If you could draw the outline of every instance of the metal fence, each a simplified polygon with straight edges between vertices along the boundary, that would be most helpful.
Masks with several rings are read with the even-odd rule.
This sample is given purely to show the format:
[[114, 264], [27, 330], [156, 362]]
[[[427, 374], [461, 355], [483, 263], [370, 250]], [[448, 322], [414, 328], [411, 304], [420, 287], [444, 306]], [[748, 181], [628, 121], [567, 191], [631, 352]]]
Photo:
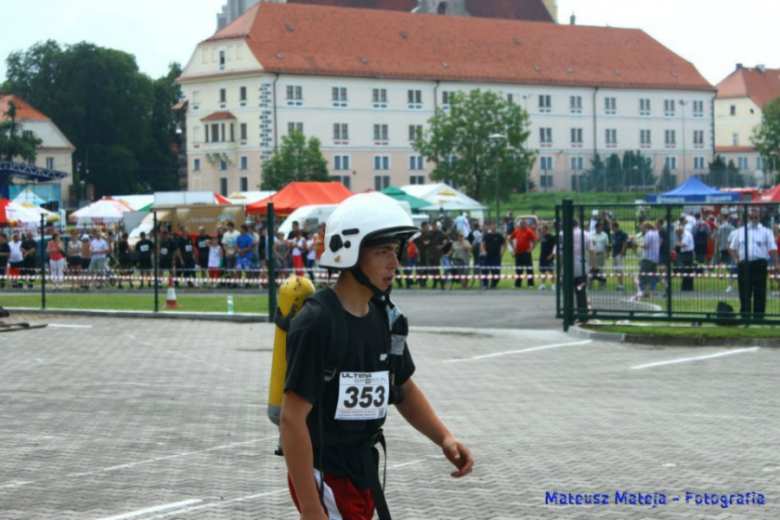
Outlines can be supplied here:
[[620, 320], [713, 323], [724, 325], [757, 324], [780, 325], [780, 277], [776, 268], [776, 234], [777, 209], [774, 205], [742, 203], [634, 204], [598, 204], [576, 205], [568, 200], [556, 207], [556, 225], [560, 238], [556, 270], [561, 279], [556, 300], [557, 316], [563, 320], [564, 330], [577, 321], [600, 320]]

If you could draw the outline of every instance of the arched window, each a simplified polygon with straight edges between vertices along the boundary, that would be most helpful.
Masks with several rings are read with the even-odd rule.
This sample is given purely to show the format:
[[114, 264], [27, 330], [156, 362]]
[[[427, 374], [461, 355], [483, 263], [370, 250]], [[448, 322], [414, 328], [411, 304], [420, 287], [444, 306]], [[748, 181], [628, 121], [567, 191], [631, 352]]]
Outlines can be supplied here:
[[437, 14], [442, 15], [446, 15], [447, 13], [447, 3], [445, 2], [441, 2], [438, 6], [437, 10]]

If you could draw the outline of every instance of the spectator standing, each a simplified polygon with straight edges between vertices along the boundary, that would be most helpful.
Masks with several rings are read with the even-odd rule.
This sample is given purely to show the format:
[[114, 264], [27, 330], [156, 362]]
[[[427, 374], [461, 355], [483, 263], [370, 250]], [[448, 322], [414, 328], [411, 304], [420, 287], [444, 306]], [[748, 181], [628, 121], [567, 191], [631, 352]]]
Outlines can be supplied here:
[[193, 241], [188, 227], [182, 227], [180, 235], [177, 239], [177, 248], [183, 274], [182, 277], [188, 280], [187, 287], [193, 287], [194, 285], [193, 281], [195, 278], [195, 257]]
[[618, 283], [617, 290], [622, 292], [624, 289], [623, 281], [624, 274], [625, 258], [628, 242], [628, 235], [621, 228], [619, 222], [612, 222], [612, 239], [610, 247], [612, 255], [613, 270], [616, 274]]
[[496, 222], [492, 222], [489, 231], [483, 235], [481, 245], [481, 253], [484, 259], [484, 268], [482, 273], [483, 279], [483, 287], [488, 288], [488, 275], [492, 278], [490, 285], [491, 290], [497, 288], [500, 279], [501, 269], [501, 261], [506, 248], [506, 240], [498, 231]]
[[8, 261], [10, 256], [10, 248], [8, 244], [8, 236], [4, 233], [0, 232], [0, 289], [4, 289], [6, 280], [7, 270]]
[[456, 231], [464, 234], [464, 237], [468, 236], [471, 232], [471, 227], [465, 210], [461, 215], [456, 218], [454, 222], [455, 223]]
[[650, 291], [655, 290], [655, 276], [660, 258], [660, 238], [658, 233], [650, 222], [644, 222], [643, 227], [644, 233], [642, 246], [644, 254], [640, 266], [640, 281], [643, 288], [643, 295], [646, 299], [650, 295]]
[[453, 274], [461, 276], [460, 281], [463, 289], [468, 289], [468, 277], [469, 271], [468, 267], [470, 262], [471, 254], [471, 246], [465, 238], [464, 232], [457, 231], [456, 236], [456, 240], [452, 244], [450, 255], [453, 267]]
[[83, 277], [80, 287], [83, 289], [89, 289], [89, 280], [88, 278], [92, 255], [90, 247], [90, 237], [85, 233], [81, 238], [80, 250], [81, 266], [81, 272]]
[[686, 229], [684, 225], [678, 225], [675, 231], [676, 237], [675, 250], [677, 257], [676, 263], [682, 276], [681, 291], [693, 291], [694, 285], [693, 281], [694, 267], [694, 243], [693, 236]]
[[285, 274], [289, 269], [290, 242], [285, 238], [283, 233], [279, 232], [277, 235], [277, 239], [274, 244], [274, 254], [277, 262], [278, 270], [282, 277], [286, 275]]
[[254, 239], [249, 233], [248, 226], [245, 224], [240, 227], [241, 231], [237, 240], [236, 245], [237, 252], [236, 259], [236, 269], [235, 278], [240, 281], [242, 278], [242, 273], [245, 273], [251, 270], [253, 243]]
[[304, 269], [305, 265], [303, 260], [306, 249], [306, 245], [303, 233], [300, 229], [297, 229], [291, 240], [291, 244], [292, 252], [291, 251], [292, 266], [296, 276], [304, 276]]
[[33, 287], [33, 277], [35, 276], [36, 266], [36, 256], [37, 246], [32, 233], [29, 232], [25, 234], [25, 240], [22, 241], [21, 245], [21, 249], [23, 257], [22, 270], [22, 274], [27, 277], [27, 284], [30, 289]]
[[444, 289], [443, 279], [441, 275], [440, 267], [442, 262], [443, 250], [448, 241], [444, 233], [441, 229], [441, 223], [434, 223], [429, 236], [429, 242], [427, 248], [427, 254], [430, 270], [429, 272], [432, 276], [432, 289], [436, 288], [437, 284], [440, 284], [442, 289]]
[[110, 251], [108, 242], [103, 238], [101, 230], [96, 228], [94, 237], [90, 242], [89, 247], [91, 255], [91, 259], [89, 269], [90, 274], [96, 278], [96, 288], [101, 290], [106, 271], [106, 258]]
[[204, 279], [203, 284], [205, 285], [207, 279], [210, 277], [209, 272], [209, 254], [212, 237], [206, 233], [205, 227], [200, 227], [198, 231], [198, 235], [195, 239], [195, 252], [197, 256], [196, 270], [201, 272], [200, 277]]
[[512, 210], [508, 210], [506, 216], [504, 220], [504, 232], [506, 236], [511, 235], [515, 230], [515, 221]]
[[[729, 239], [735, 228], [729, 221], [726, 215], [722, 213], [718, 216], [718, 226], [715, 235], [715, 249], [718, 256], [717, 262], [722, 266], [720, 267], [726, 269], [727, 275], [735, 265], [729, 251]], [[733, 277], [728, 276], [728, 284], [725, 292], [733, 292]]]
[[310, 279], [314, 282], [315, 281], [314, 270], [314, 266], [316, 258], [315, 239], [315, 235], [311, 232], [307, 232], [306, 243], [306, 266], [308, 270]]
[[737, 265], [738, 275], [738, 284], [741, 306], [741, 314], [744, 319], [764, 319], [766, 300], [766, 290], [768, 271], [768, 258], [772, 257], [776, 273], [780, 270], [777, 253], [777, 243], [770, 229], [764, 227], [759, 221], [759, 214], [757, 210], [751, 209], [749, 213], [749, 222], [747, 226], [743, 226], [736, 230], [731, 239], [730, 246], [730, 252]]
[[474, 274], [479, 276], [479, 267], [481, 264], [481, 243], [483, 235], [482, 226], [479, 225], [479, 222], [475, 220], [472, 224], [472, 231], [467, 237], [467, 241], [471, 244], [474, 268]]
[[300, 230], [300, 226], [298, 221], [293, 221], [291, 225], [292, 225], [292, 229], [291, 230], [288, 234], [287, 239], [288, 241], [292, 241], [297, 235]]
[[421, 224], [421, 231], [418, 237], [414, 240], [417, 253], [417, 266], [422, 270], [422, 275], [419, 279], [419, 285], [424, 288], [427, 286], [427, 279], [430, 273], [428, 270], [429, 262], [428, 251], [431, 240], [431, 233], [428, 221]]
[[211, 287], [215, 288], [221, 276], [221, 268], [223, 256], [223, 249], [220, 245], [217, 238], [213, 237], [209, 241], [207, 261], [208, 276], [211, 282]]
[[540, 247], [539, 268], [541, 280], [539, 290], [543, 291], [547, 289], [546, 284], [549, 277], [551, 282], [551, 290], [556, 291], [555, 272], [555, 258], [557, 238], [549, 232], [549, 226], [545, 224], [541, 228], [541, 235], [539, 239]]
[[596, 230], [596, 227], [599, 222], [599, 211], [598, 209], [594, 209], [593, 211], [592, 209], [592, 216], [589, 223], [589, 233], [591, 237], [595, 234]]
[[[666, 225], [665, 220], [662, 218], [657, 219], [655, 228], [659, 237], [659, 256], [658, 269], [660, 282], [664, 287], [665, 291], [668, 290], [666, 272], [667, 265], [671, 265], [672, 237], [673, 232], [671, 229], [671, 225]], [[667, 296], [665, 292], [663, 296]]]
[[598, 222], [594, 232], [591, 237], [593, 242], [595, 262], [591, 278], [589, 281], [589, 287], [592, 288], [594, 280], [598, 280], [602, 289], [608, 281], [604, 275], [606, 257], [610, 244], [609, 239], [609, 235], [604, 231], [602, 222]]
[[[165, 271], [168, 271], [168, 276], [174, 278], [176, 275], [174, 264], [174, 256], [177, 249], [177, 242], [172, 238], [166, 229], [162, 234], [158, 248], [158, 263], [159, 277], [163, 279]], [[162, 282], [158, 279], [158, 286], [161, 286]]]
[[236, 266], [236, 256], [237, 252], [236, 245], [240, 233], [235, 230], [235, 224], [232, 222], [227, 222], [227, 231], [222, 238], [222, 245], [224, 253], [223, 262], [228, 277], [232, 278], [236, 277], [233, 272]]
[[[12, 235], [12, 240], [8, 243], [9, 249], [9, 254], [7, 268], [8, 277], [9, 276], [17, 277], [21, 275], [21, 270], [23, 265], [24, 257], [21, 247], [22, 244], [19, 233], [15, 232]], [[17, 280], [12, 280], [11, 287], [14, 288], [19, 288], [23, 287], [23, 281], [16, 279]]]
[[140, 239], [136, 244], [135, 249], [137, 257], [137, 265], [141, 278], [139, 289], [143, 289], [143, 282], [145, 278], [147, 282], [147, 287], [151, 288], [151, 273], [153, 269], [153, 261], [152, 252], [154, 248], [154, 245], [152, 241], [148, 239], [145, 232], [140, 232]]
[[78, 279], [81, 269], [80, 243], [77, 230], [70, 230], [70, 237], [66, 247], [67, 261], [68, 275], [70, 278], [71, 291], [78, 289]]
[[131, 254], [131, 249], [128, 241], [129, 237], [129, 233], [122, 233], [117, 244], [117, 256], [119, 267], [119, 275], [118, 288], [123, 288], [122, 282], [123, 278], [127, 279], [128, 285], [131, 290], [133, 287], [132, 280], [133, 270]]
[[66, 262], [64, 250], [65, 246], [61, 240], [60, 234], [55, 232], [47, 245], [47, 253], [49, 257], [50, 271], [51, 280], [54, 291], [61, 291], [63, 286], [65, 265]]
[[532, 252], [539, 239], [538, 235], [529, 227], [524, 219], [519, 219], [519, 226], [509, 236], [509, 241], [512, 245], [514, 250], [516, 272], [514, 285], [516, 289], [522, 287], [523, 276], [527, 276], [527, 285], [534, 288], [534, 273]]
[[[590, 265], [595, 264], [595, 257], [593, 249], [593, 242], [590, 234], [582, 229], [578, 219], [573, 219], [572, 224], [573, 278], [572, 289], [574, 290], [575, 304], [579, 315], [584, 315], [588, 313], [587, 290], [588, 281], [587, 276], [590, 271]], [[562, 262], [564, 259], [564, 249], [561, 253], [560, 258]], [[561, 237], [561, 244], [563, 248], [564, 242], [563, 237]], [[588, 321], [581, 318], [581, 322]]]
[[700, 213], [696, 213], [695, 216], [696, 221], [693, 234], [694, 240], [694, 244], [695, 260], [697, 264], [705, 264], [706, 260], [708, 245], [711, 233], [711, 229]]

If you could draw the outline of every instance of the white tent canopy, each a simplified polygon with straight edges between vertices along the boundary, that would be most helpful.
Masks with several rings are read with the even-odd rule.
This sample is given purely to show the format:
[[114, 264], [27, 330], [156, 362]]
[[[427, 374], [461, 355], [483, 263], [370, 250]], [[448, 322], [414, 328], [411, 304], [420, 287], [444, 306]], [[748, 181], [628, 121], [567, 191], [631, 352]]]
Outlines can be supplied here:
[[275, 194], [277, 191], [247, 191], [243, 192], [237, 192], [230, 194], [227, 198], [232, 204], [243, 205], [245, 206], [267, 198]]
[[488, 208], [454, 188], [444, 183], [436, 184], [414, 185], [407, 185], [400, 188], [410, 195], [428, 201], [432, 205], [420, 209], [423, 211], [435, 211], [441, 209], [448, 211], [482, 211]]
[[34, 191], [29, 188], [25, 188], [25, 189], [18, 193], [16, 197], [11, 201], [17, 204], [26, 203], [30, 204], [34, 206], [39, 206], [47, 201], [37, 195]]
[[73, 213], [70, 218], [80, 223], [88, 222], [103, 223], [115, 223], [121, 221], [124, 213], [132, 210], [128, 205], [112, 198], [103, 198]]
[[155, 200], [154, 195], [148, 194], [150, 195], [127, 195], [113, 196], [112, 198], [126, 204], [135, 211], [139, 211], [153, 204]]

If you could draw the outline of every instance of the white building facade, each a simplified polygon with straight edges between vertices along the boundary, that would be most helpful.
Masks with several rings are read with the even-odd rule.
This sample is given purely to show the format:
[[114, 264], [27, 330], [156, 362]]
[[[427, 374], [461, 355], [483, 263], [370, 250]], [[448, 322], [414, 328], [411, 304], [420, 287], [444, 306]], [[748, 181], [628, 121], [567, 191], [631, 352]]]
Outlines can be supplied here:
[[[531, 175], [538, 189], [575, 190], [596, 153], [603, 158], [637, 149], [651, 159], [657, 177], [667, 165], [678, 182], [707, 169], [714, 152], [713, 102], [715, 90], [695, 72], [686, 71], [691, 80], [674, 89], [675, 71], [659, 70], [665, 81], [639, 83], [616, 68], [597, 73], [610, 81], [593, 81], [594, 85], [565, 84], [559, 77], [528, 81], [471, 80], [446, 78], [450, 55], [435, 56], [443, 78], [400, 77], [392, 71], [370, 77], [330, 72], [325, 66], [306, 71], [295, 62], [295, 71], [281, 70], [275, 66], [293, 57], [278, 43], [267, 57], [261, 56], [252, 38], [253, 30], [270, 31], [255, 26], [265, 18], [295, 20], [312, 7], [261, 4], [211, 39], [199, 45], [180, 79], [188, 105], [187, 121], [189, 189], [227, 193], [256, 189], [262, 178], [262, 165], [281, 143], [281, 137], [296, 129], [320, 139], [332, 175], [337, 176], [353, 191], [427, 183], [432, 169], [414, 150], [411, 142], [439, 107], [446, 108], [449, 93], [477, 89], [499, 91], [512, 102], [522, 105], [531, 116], [531, 136], [527, 145], [539, 155]], [[380, 13], [370, 13], [377, 18], [388, 16], [388, 23], [404, 24], [398, 17], [414, 18], [434, 27], [453, 23], [453, 18]], [[350, 68], [382, 58], [360, 58], [360, 49], [356, 49]], [[548, 30], [572, 31], [571, 27], [533, 23]], [[585, 38], [615, 29], [586, 28]], [[339, 18], [344, 10], [330, 9], [317, 14]], [[314, 63], [318, 57], [302, 57], [303, 63]], [[520, 25], [518, 34], [528, 22], [501, 22]], [[283, 31], [295, 33], [295, 27], [289, 23]], [[561, 66], [564, 78], [574, 72]], [[483, 21], [467, 20], [479, 26]]]

